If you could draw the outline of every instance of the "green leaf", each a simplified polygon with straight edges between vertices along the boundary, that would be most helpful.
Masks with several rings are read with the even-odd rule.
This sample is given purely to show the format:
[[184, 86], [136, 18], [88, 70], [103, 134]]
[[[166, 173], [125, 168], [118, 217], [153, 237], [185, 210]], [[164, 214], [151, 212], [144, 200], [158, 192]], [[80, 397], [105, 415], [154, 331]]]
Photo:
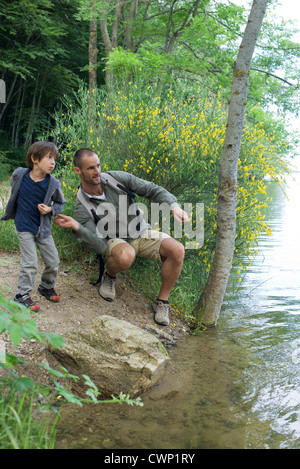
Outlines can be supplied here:
[[86, 391], [86, 395], [89, 396], [94, 403], [98, 403], [98, 401], [93, 391], [89, 389], [89, 390]]
[[17, 312], [15, 313], [14, 314], [14, 320], [24, 321], [28, 321], [29, 323], [29, 317], [28, 313], [24, 312]]
[[65, 398], [67, 402], [76, 404], [82, 407], [82, 399], [76, 396], [71, 392], [69, 391], [64, 387], [58, 383], [59, 382], [54, 381], [55, 387], [59, 394]]
[[36, 384], [33, 380], [27, 377], [20, 377], [22, 378], [18, 378], [15, 383], [16, 385], [16, 390], [22, 392], [26, 391], [27, 390], [32, 390], [35, 388]]
[[17, 324], [12, 324], [8, 329], [9, 334], [15, 348], [18, 344], [19, 344], [21, 340], [23, 335], [21, 326], [20, 326]]
[[10, 322], [9, 317], [9, 315], [1, 311], [0, 312], [0, 332], [3, 332], [7, 330], [9, 326]]
[[53, 347], [57, 348], [61, 348], [64, 344], [64, 340], [63, 337], [53, 333], [45, 333], [44, 335], [45, 337]]
[[39, 363], [40, 367], [41, 366], [48, 371], [51, 375], [56, 377], [59, 378], [64, 378], [65, 376], [65, 374], [59, 371], [54, 369], [47, 365], [43, 363]]

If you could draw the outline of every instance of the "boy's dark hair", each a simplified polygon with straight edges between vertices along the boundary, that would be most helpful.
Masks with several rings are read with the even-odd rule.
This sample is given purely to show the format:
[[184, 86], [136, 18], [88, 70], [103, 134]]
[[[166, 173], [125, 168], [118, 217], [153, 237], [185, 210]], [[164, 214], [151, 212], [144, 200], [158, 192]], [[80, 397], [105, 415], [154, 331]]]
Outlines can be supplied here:
[[56, 160], [58, 157], [58, 149], [54, 143], [45, 141], [40, 141], [33, 143], [29, 148], [26, 157], [26, 166], [30, 169], [34, 168], [33, 167], [33, 163], [32, 159], [40, 161], [45, 155], [49, 154], [55, 158]]
[[73, 158], [74, 166], [77, 167], [81, 168], [82, 166], [82, 158], [85, 156], [91, 156], [95, 154], [95, 152], [87, 148], [83, 148], [78, 150], [77, 150]]

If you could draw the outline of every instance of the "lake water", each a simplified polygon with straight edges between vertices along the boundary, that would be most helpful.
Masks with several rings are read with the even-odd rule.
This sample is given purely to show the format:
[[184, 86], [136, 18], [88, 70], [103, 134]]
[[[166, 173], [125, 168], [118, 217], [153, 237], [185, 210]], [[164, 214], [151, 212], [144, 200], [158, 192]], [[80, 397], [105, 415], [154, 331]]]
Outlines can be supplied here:
[[300, 243], [300, 228], [298, 204], [300, 199], [300, 172], [289, 176], [288, 201], [279, 187], [271, 186], [270, 191], [273, 200], [266, 217], [273, 230], [272, 236], [262, 235], [259, 240], [259, 253], [246, 274], [241, 287], [232, 294], [238, 279], [232, 274], [217, 327], [204, 332], [199, 337], [186, 337], [180, 340], [178, 346], [170, 350], [171, 364], [162, 382], [142, 396], [144, 407], [110, 404], [76, 410], [63, 420], [57, 443], [57, 448], [124, 449], [176, 449], [265, 448], [269, 449], [286, 448], [300, 448]]

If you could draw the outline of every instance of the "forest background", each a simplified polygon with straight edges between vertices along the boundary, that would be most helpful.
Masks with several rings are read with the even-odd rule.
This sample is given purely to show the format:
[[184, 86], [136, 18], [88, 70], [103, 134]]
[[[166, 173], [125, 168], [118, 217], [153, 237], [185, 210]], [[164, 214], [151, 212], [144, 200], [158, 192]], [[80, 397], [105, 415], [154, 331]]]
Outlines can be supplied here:
[[[202, 0], [147, 0], [141, 1], [61, 0], [5, 1], [0, 4], [0, 72], [6, 86], [6, 102], [0, 105], [0, 177], [5, 182], [16, 166], [24, 166], [25, 153], [32, 142], [39, 139], [50, 139], [58, 145], [61, 156], [54, 173], [61, 181], [67, 204], [64, 213], [72, 215], [78, 180], [74, 177], [72, 156], [79, 147], [90, 147], [99, 155], [103, 171], [121, 169], [163, 186], [176, 195], [180, 203], [204, 204], [205, 233], [203, 246], [194, 250], [187, 250], [183, 273], [172, 293], [171, 302], [191, 318], [193, 307], [205, 285], [214, 254], [216, 231], [218, 171], [224, 137], [234, 63], [250, 10], [229, 1]], [[292, 23], [275, 19], [272, 6], [277, 4], [275, 0], [270, 2], [251, 66], [246, 118], [239, 163], [237, 221], [234, 266], [241, 282], [243, 274], [255, 254], [257, 238], [262, 231], [271, 232], [264, 220], [264, 209], [269, 202], [266, 191], [268, 184], [274, 181], [284, 187], [284, 181], [298, 137], [290, 132], [289, 119], [299, 112], [299, 44], [292, 41], [295, 29]], [[154, 286], [147, 281], [150, 275], [159, 282], [159, 268], [146, 260], [139, 259], [127, 274], [151, 297]], [[61, 259], [71, 263], [75, 257], [89, 256], [73, 239], [71, 233], [53, 227]], [[19, 249], [13, 223], [1, 224], [1, 249]]]

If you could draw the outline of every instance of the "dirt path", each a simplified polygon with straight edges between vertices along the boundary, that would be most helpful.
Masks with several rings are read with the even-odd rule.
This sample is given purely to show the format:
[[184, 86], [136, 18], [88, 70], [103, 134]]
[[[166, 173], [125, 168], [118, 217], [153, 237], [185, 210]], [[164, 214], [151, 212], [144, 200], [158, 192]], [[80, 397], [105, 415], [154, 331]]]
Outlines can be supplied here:
[[[37, 292], [40, 276], [43, 266], [42, 260], [40, 260], [38, 273], [34, 290], [31, 294], [32, 299], [40, 304], [37, 322], [39, 329], [45, 332], [53, 332], [63, 336], [68, 331], [83, 327], [91, 322], [100, 315], [107, 314], [127, 321], [141, 328], [152, 329], [171, 336], [173, 340], [187, 333], [188, 328], [178, 315], [172, 310], [170, 317], [170, 327], [157, 326], [154, 321], [150, 303], [142, 294], [137, 293], [125, 276], [119, 276], [117, 282], [117, 299], [111, 303], [105, 301], [99, 296], [97, 287], [90, 284], [89, 276], [97, 272], [97, 264], [69, 266], [61, 264], [55, 288], [62, 299], [57, 305], [48, 301]], [[20, 253], [0, 252], [0, 289], [8, 298], [13, 299], [17, 285], [20, 263]], [[12, 350], [10, 341], [5, 338], [7, 350], [15, 354], [20, 358], [34, 362], [45, 360], [45, 347], [34, 341], [27, 341], [23, 340], [16, 350]], [[169, 342], [165, 337], [161, 340]]]

